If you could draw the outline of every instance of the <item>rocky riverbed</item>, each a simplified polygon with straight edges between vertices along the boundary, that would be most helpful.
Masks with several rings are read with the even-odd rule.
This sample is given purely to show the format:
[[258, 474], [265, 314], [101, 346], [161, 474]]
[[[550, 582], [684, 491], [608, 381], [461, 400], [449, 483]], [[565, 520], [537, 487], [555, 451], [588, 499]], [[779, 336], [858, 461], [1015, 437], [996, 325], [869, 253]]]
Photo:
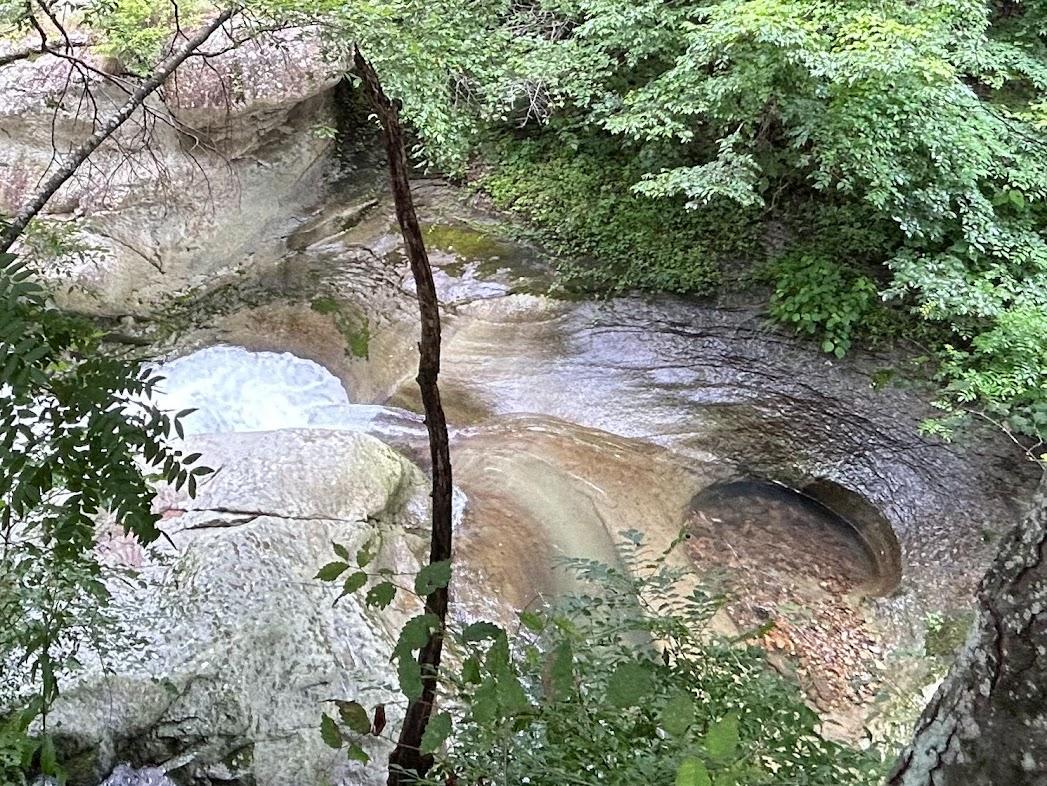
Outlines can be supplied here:
[[[331, 82], [315, 72], [308, 79], [276, 79], [272, 92], [244, 97], [232, 112], [211, 108], [204, 93], [167, 108], [207, 130], [210, 143], [193, 168], [165, 170], [186, 199], [172, 200], [133, 169], [102, 195], [89, 181], [72, 185], [51, 220], [89, 213], [91, 251], [63, 270], [68, 304], [107, 319], [115, 339], [144, 343], [169, 363], [168, 405], [200, 407], [189, 419], [190, 445], [219, 470], [196, 500], [160, 495], [170, 541], [150, 554], [110, 542], [114, 559], [139, 565], [144, 582], [117, 595], [128, 639], [108, 648], [123, 655], [91, 664], [55, 710], [67, 748], [75, 757], [74, 782], [97, 784], [120, 761], [159, 766], [178, 781], [284, 784], [292, 767], [295, 783], [370, 782], [380, 774], [330, 757], [318, 737], [321, 702], [336, 695], [385, 696], [389, 639], [404, 609], [377, 616], [348, 601], [332, 609], [330, 593], [312, 579], [334, 539], [350, 543], [381, 531], [388, 565], [409, 571], [424, 551], [424, 434], [413, 380], [417, 326], [410, 280], [380, 167], [358, 130], [360, 155], [340, 155], [310, 130], [333, 120]], [[963, 620], [1000, 534], [1017, 520], [1037, 478], [1020, 450], [1000, 434], [974, 427], [949, 444], [920, 436], [919, 423], [933, 413], [927, 381], [904, 348], [834, 357], [767, 322], [758, 292], [727, 295], [716, 301], [627, 296], [596, 301], [557, 298], [548, 293], [555, 261], [516, 237], [511, 224], [447, 181], [419, 178], [416, 187], [445, 311], [444, 389], [459, 497], [460, 614], [505, 614], [570, 587], [553, 567], [558, 554], [616, 561], [618, 533], [632, 528], [659, 546], [686, 530], [693, 536], [681, 554], [699, 572], [725, 570], [735, 596], [719, 626], [736, 632], [776, 621], [758, 633], [783, 671], [795, 672], [843, 737], [861, 738], [887, 708], [910, 702], [935, 671], [926, 656], [933, 620]], [[23, 127], [1, 144], [19, 172], [43, 161], [36, 131], [61, 64], [27, 63]], [[755, 491], [717, 510], [704, 495], [739, 483], [796, 490], [804, 503], [763, 504]], [[152, 140], [166, 160], [184, 160], [186, 136], [172, 132]], [[108, 150], [97, 166], [111, 168], [128, 151]], [[190, 186], [190, 169], [221, 190]], [[71, 136], [77, 119], [57, 113]]]

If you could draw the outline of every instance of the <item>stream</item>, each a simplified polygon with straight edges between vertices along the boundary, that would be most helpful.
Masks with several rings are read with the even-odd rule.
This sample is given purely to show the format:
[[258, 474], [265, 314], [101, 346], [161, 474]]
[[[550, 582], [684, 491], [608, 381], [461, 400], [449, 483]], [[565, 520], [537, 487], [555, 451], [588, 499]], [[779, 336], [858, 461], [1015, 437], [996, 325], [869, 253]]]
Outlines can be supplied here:
[[[244, 46], [194, 64], [164, 95], [179, 124], [157, 128], [146, 150], [135, 137], [100, 147], [51, 206], [58, 220], [83, 216], [83, 253], [52, 272], [61, 307], [98, 316], [113, 339], [155, 359], [164, 377], [158, 403], [171, 411], [196, 410], [185, 418], [186, 438], [220, 470], [202, 481], [198, 498], [161, 486], [154, 502], [165, 537], [146, 547], [126, 535], [115, 518], [100, 517], [98, 547], [104, 565], [137, 569], [138, 581], [113, 581], [114, 626], [55, 702], [53, 726], [72, 784], [264, 784], [384, 783], [387, 751], [375, 737], [371, 765], [350, 762], [321, 739], [319, 713], [336, 696], [389, 706], [394, 729], [401, 697], [388, 655], [414, 605], [398, 601], [380, 611], [316, 578], [338, 542], [350, 554], [379, 543], [374, 563], [396, 575], [416, 574], [428, 551], [428, 448], [415, 377], [419, 324], [413, 286], [376, 142], [363, 118], [342, 117], [340, 89], [319, 70], [316, 42], [266, 38], [261, 50]], [[453, 614], [512, 621], [517, 612], [577, 588], [557, 563], [563, 555], [619, 564], [624, 531], [656, 552], [677, 543], [670, 559], [725, 596], [711, 631], [764, 648], [770, 667], [796, 682], [823, 718], [823, 733], [852, 742], [908, 740], [916, 716], [951, 660], [972, 618], [972, 595], [1005, 534], [1022, 516], [1040, 475], [1023, 450], [996, 429], [975, 421], [947, 441], [922, 435], [919, 425], [937, 414], [932, 368], [911, 346], [857, 347], [840, 360], [767, 318], [768, 293], [757, 288], [700, 299], [627, 293], [585, 299], [556, 288], [558, 262], [511, 216], [495, 213], [481, 196], [435, 176], [412, 182], [443, 309], [441, 392], [449, 423], [456, 495]], [[69, 65], [42, 54], [10, 70], [20, 82], [5, 110], [4, 158], [18, 175], [53, 165], [53, 141], [84, 136]], [[230, 103], [219, 74], [251, 74], [249, 89]], [[748, 261], [728, 259], [730, 281], [747, 280]], [[338, 128], [336, 143], [316, 130]], [[204, 132], [194, 143], [182, 126]]]
[[[842, 718], [842, 736], [854, 736], [880, 686], [891, 650], [921, 648], [927, 613], [965, 613], [971, 591], [991, 557], [995, 522], [1014, 520], [1021, 508], [1022, 454], [999, 436], [975, 429], [949, 444], [920, 437], [918, 423], [933, 413], [920, 373], [899, 352], [855, 353], [841, 361], [769, 325], [756, 298], [741, 296], [703, 303], [668, 297], [622, 297], [598, 302], [545, 297], [552, 263], [540, 250], [507, 238], [500, 224], [443, 183], [429, 180], [417, 186], [445, 316], [441, 385], [451, 430], [455, 482], [467, 501], [457, 536], [458, 556], [469, 579], [458, 592], [461, 603], [520, 608], [571, 589], [555, 566], [557, 555], [582, 556], [614, 563], [621, 531], [640, 530], [652, 548], [663, 548], [683, 530], [689, 535], [682, 557], [700, 573], [725, 573], [732, 600], [716, 624], [726, 632], [757, 628], [780, 668], [798, 677], [817, 706]], [[417, 326], [410, 280], [387, 198], [344, 197], [336, 190], [286, 236], [286, 253], [258, 266], [252, 279], [215, 287], [189, 304], [193, 315], [164, 367], [164, 406], [198, 409], [185, 423], [192, 434], [311, 427], [363, 431], [386, 441], [424, 467], [428, 456], [413, 375]]]

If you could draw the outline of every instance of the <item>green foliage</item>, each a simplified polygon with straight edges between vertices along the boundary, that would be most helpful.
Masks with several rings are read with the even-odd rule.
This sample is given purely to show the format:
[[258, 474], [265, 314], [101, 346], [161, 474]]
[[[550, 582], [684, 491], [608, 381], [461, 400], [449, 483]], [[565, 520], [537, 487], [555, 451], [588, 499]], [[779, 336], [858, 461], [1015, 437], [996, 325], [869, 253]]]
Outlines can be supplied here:
[[[818, 720], [797, 690], [768, 667], [760, 650], [712, 637], [706, 625], [724, 600], [710, 586], [693, 584], [683, 571], [669, 566], [665, 554], [650, 554], [640, 533], [623, 533], [628, 543], [622, 570], [587, 560], [565, 561], [586, 589], [552, 607], [521, 614], [521, 631], [513, 637], [496, 624], [480, 621], [442, 631], [448, 653], [440, 682], [453, 711], [436, 713], [430, 720], [421, 745], [424, 752], [437, 754], [436, 768], [425, 783], [488, 783], [552, 786], [577, 782], [630, 786], [643, 782], [751, 786], [793, 783], [859, 786], [880, 782], [880, 763], [874, 752], [861, 753], [823, 739], [817, 732]], [[364, 738], [376, 733], [362, 704], [338, 700], [339, 718], [322, 715], [320, 732], [329, 745], [346, 749], [349, 758], [358, 758]], [[402, 690], [409, 698], [420, 693], [420, 674], [413, 655], [439, 623], [433, 615], [423, 614], [408, 620], [394, 650]]]
[[285, 24], [318, 25], [325, 38], [325, 54], [332, 62], [351, 63], [351, 47], [357, 44], [380, 75], [385, 92], [402, 103], [402, 116], [417, 129], [419, 141], [411, 153], [423, 167], [438, 165], [451, 171], [462, 171], [486, 121], [499, 115], [489, 91], [495, 91], [506, 66], [496, 41], [508, 39], [506, 33], [498, 31], [494, 24], [503, 4], [494, 0], [441, 0], [432, 3], [419, 0], [395, 0], [391, 2], [347, 3], [336, 0], [253, 0], [248, 6], [257, 16], [274, 18]]
[[384, 581], [376, 584], [369, 589], [366, 597], [366, 601], [369, 606], [374, 606], [380, 609], [386, 608], [392, 602], [395, 597], [397, 589], [393, 583], [388, 581]]
[[705, 763], [701, 759], [694, 757], [687, 757], [681, 763], [678, 769], [675, 781], [675, 786], [712, 786], [712, 781]]
[[364, 707], [357, 702], [351, 701], [338, 701], [339, 713], [342, 722], [352, 731], [357, 734], [366, 734], [370, 732], [371, 728], [371, 721]]
[[[949, 344], [942, 348], [939, 378], [943, 383], [943, 394], [938, 406], [952, 414], [973, 410], [1009, 431], [1034, 436], [1041, 442], [1047, 441], [1047, 334], [1047, 308], [1020, 307], [1002, 313], [990, 329], [976, 335], [963, 349]], [[955, 417], [947, 419], [946, 424], [956, 422]], [[948, 435], [949, 427], [940, 433]]]
[[[31, 764], [46, 774], [59, 774], [46, 724], [47, 711], [59, 694], [61, 677], [78, 666], [78, 651], [109, 623], [105, 610], [109, 599], [105, 573], [95, 556], [96, 520], [107, 515], [145, 544], [158, 537], [157, 514], [150, 509], [154, 493], [146, 477], [152, 474], [194, 494], [198, 479], [211, 470], [192, 466], [199, 456], [185, 456], [166, 439], [182, 430], [178, 418], [158, 411], [147, 402], [159, 379], [133, 359], [114, 356], [102, 345], [100, 333], [90, 323], [52, 307], [25, 260], [6, 255], [0, 258], [0, 541], [0, 619], [0, 666], [11, 678], [0, 698], [0, 707], [15, 708], [15, 715], [0, 718], [0, 759], [9, 771], [18, 757], [22, 770]], [[27, 731], [38, 717], [41, 731], [29, 737]]]
[[323, 741], [330, 747], [337, 749], [341, 748], [344, 740], [337, 724], [327, 713], [321, 715], [321, 725], [320, 730]]
[[872, 317], [878, 306], [878, 291], [874, 282], [866, 276], [854, 272], [821, 257], [790, 255], [774, 265], [775, 289], [770, 302], [770, 310], [772, 317], [793, 327], [799, 331], [818, 338], [824, 351], [842, 358], [850, 347], [854, 334]]
[[346, 562], [332, 562], [324, 565], [315, 576], [322, 581], [332, 581], [336, 579], [350, 567]]
[[740, 139], [737, 133], [720, 140], [718, 156], [710, 162], [694, 166], [663, 170], [660, 174], [645, 174], [642, 180], [633, 187], [634, 192], [649, 197], [660, 198], [683, 194], [687, 199], [684, 208], [691, 210], [702, 208], [719, 198], [730, 200], [744, 207], [762, 206], [764, 201], [754, 188], [759, 178], [759, 168], [752, 154], [739, 151], [737, 145]]
[[448, 751], [433, 782], [452, 776], [465, 783], [488, 781], [507, 784], [561, 784], [582, 777], [587, 784], [690, 783], [743, 784], [874, 784], [880, 775], [875, 759], [822, 739], [816, 732], [817, 719], [797, 691], [770, 670], [759, 651], [715, 639], [705, 626], [722, 601], [708, 586], [684, 591], [684, 573], [665, 564], [664, 555], [650, 554], [638, 537], [624, 570], [585, 560], [570, 560], [568, 565], [590, 589], [540, 613], [540, 633], [522, 634], [510, 646], [508, 636], [500, 633], [486, 649], [460, 635], [455, 638], [470, 667], [449, 676], [463, 709]]
[[125, 68], [134, 73], [147, 74], [163, 55], [164, 48], [170, 41], [177, 25], [190, 30], [200, 19], [201, 5], [193, 0], [176, 5], [160, 0], [91, 0], [84, 12], [84, 23], [103, 34], [102, 51], [118, 59]]
[[736, 220], [740, 211], [734, 206], [710, 206], [701, 212], [685, 211], [680, 199], [669, 205], [656, 202], [632, 192], [631, 187], [643, 170], [634, 150], [621, 150], [596, 137], [564, 138], [551, 134], [537, 139], [515, 142], [502, 140], [493, 152], [498, 165], [482, 179], [482, 186], [500, 207], [512, 209], [538, 225], [540, 239], [562, 254], [580, 261], [566, 263], [562, 270], [571, 286], [606, 291], [640, 289], [706, 294], [719, 283], [721, 262], [752, 257], [756, 252], [756, 223], [744, 224], [731, 234], [722, 231], [729, 214]]
[[422, 753], [434, 753], [443, 745], [452, 732], [452, 719], [448, 713], [442, 712], [433, 715], [429, 721], [422, 739], [421, 747]]
[[34, 758], [41, 746], [41, 740], [29, 733], [29, 727], [37, 712], [37, 705], [32, 703], [19, 711], [12, 712], [10, 716], [0, 720], [0, 784], [7, 786], [23, 786], [26, 782], [26, 775], [31, 769]]
[[414, 592], [420, 596], [426, 596], [438, 589], [447, 587], [451, 577], [451, 566], [450, 559], [425, 565], [415, 578]]

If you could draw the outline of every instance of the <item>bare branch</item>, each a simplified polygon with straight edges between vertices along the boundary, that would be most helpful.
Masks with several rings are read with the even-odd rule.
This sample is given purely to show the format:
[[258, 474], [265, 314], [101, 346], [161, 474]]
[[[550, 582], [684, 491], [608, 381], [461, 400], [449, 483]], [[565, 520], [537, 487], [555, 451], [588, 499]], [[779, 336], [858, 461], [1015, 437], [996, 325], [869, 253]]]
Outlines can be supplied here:
[[[438, 297], [410, 189], [407, 154], [397, 108], [384, 92], [373, 67], [354, 46], [354, 66], [384, 131], [391, 185], [398, 219], [416, 286], [421, 323], [417, 382], [421, 393], [429, 439], [433, 481], [430, 564], [450, 560], [452, 556], [452, 476], [446, 420], [438, 386], [441, 350], [441, 329]], [[439, 629], [431, 631], [418, 656], [422, 685], [421, 695], [409, 703], [396, 746], [391, 754], [387, 786], [401, 786], [420, 782], [432, 763], [432, 757], [421, 752], [421, 741], [434, 707], [438, 674], [442, 658], [443, 632], [449, 605], [449, 589], [445, 586], [436, 589], [425, 598], [425, 611], [440, 620]]]
[[45, 54], [61, 47], [76, 48], [82, 48], [90, 45], [90, 41], [84, 37], [77, 37], [66, 40], [46, 40], [40, 44], [19, 48], [0, 55], [0, 67], [31, 58], [41, 54]]
[[68, 49], [72, 49], [72, 42], [70, 36], [61, 22], [54, 13], [51, 7], [43, 0], [37, 0], [37, 4], [48, 18], [52, 24], [60, 33], [63, 41]]
[[8, 251], [30, 222], [43, 208], [51, 198], [73, 175], [84, 161], [113, 134], [182, 63], [217, 30], [235, 14], [235, 8], [223, 11], [187, 41], [186, 46], [161, 63], [111, 118], [98, 128], [92, 136], [68, 156], [66, 162], [44, 182], [35, 196], [24, 206], [0, 235], [0, 253]]

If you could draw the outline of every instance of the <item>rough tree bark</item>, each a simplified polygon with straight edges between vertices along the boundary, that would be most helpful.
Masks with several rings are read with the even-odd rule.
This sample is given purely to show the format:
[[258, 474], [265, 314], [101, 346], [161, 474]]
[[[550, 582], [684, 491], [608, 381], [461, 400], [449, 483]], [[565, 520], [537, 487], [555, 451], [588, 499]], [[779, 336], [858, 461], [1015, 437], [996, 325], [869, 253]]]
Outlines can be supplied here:
[[977, 616], [967, 644], [917, 725], [911, 745], [904, 752], [888, 782], [892, 786], [1047, 786], [1047, 481], [1043, 482], [1029, 516], [1004, 539], [996, 558], [979, 589]]
[[[421, 334], [417, 380], [423, 403], [431, 453], [433, 481], [430, 564], [451, 559], [452, 550], [452, 477], [446, 421], [438, 387], [441, 347], [441, 331], [438, 297], [414, 206], [408, 176], [408, 160], [397, 107], [385, 95], [375, 71], [358, 49], [354, 48], [354, 66], [370, 102], [383, 128], [391, 183], [397, 217], [403, 236], [416, 288], [421, 321]], [[422, 670], [422, 696], [409, 703], [396, 747], [390, 756], [388, 786], [413, 783], [431, 767], [432, 757], [420, 753], [421, 740], [433, 710], [443, 644], [442, 629], [432, 632], [417, 658]], [[445, 623], [449, 601], [448, 588], [435, 589], [426, 599], [425, 610]]]
[[161, 63], [154, 71], [131, 95], [124, 104], [81, 145], [63, 158], [60, 166], [44, 182], [0, 234], [0, 255], [9, 250], [31, 221], [43, 208], [64, 183], [70, 179], [85, 160], [115, 132], [167, 79], [181, 64], [235, 13], [235, 9], [229, 9], [222, 12], [187, 40], [184, 46]]

